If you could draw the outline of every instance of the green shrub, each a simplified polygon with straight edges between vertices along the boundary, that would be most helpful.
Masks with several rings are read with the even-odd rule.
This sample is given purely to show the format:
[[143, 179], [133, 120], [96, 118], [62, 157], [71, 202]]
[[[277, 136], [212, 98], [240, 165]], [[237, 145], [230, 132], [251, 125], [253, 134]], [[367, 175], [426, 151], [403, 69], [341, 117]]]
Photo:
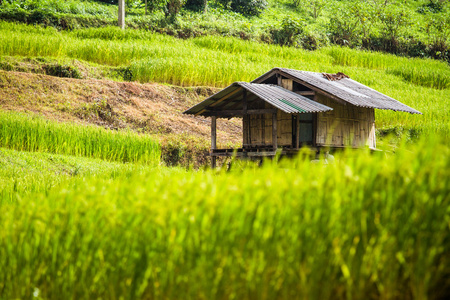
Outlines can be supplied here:
[[304, 20], [287, 17], [282, 21], [280, 25], [271, 27], [269, 31], [271, 35], [272, 41], [276, 44], [287, 46], [299, 46], [301, 42], [300, 38], [303, 34], [305, 25]]
[[187, 0], [185, 6], [184, 4], [184, 8], [188, 10], [201, 12], [206, 10], [207, 4], [208, 0]]
[[226, 9], [228, 9], [246, 16], [257, 16], [261, 14], [266, 8], [269, 3], [265, 0], [217, 0], [218, 3], [222, 5]]
[[417, 9], [418, 12], [422, 14], [431, 13], [438, 13], [442, 11], [444, 7], [444, 4], [445, 0], [429, 0], [429, 2], [422, 5]]
[[305, 10], [315, 18], [318, 18], [322, 13], [327, 1], [323, 0], [294, 0], [294, 5], [298, 8], [302, 10]]
[[110, 6], [104, 5], [90, 1], [64, 0], [66, 1], [52, 0], [29, 0], [23, 1], [15, 0], [11, 0], [3, 5], [1, 9], [24, 9], [28, 11], [39, 10], [46, 10], [55, 13], [75, 14], [86, 15], [84, 14], [93, 15], [100, 15], [104, 17], [115, 17], [117, 8]]
[[356, 15], [346, 7], [338, 7], [335, 11], [330, 19], [330, 21], [327, 25], [327, 29], [331, 40], [334, 44], [351, 46], [355, 47], [361, 45], [361, 36], [359, 30], [359, 25], [360, 23]]
[[257, 16], [263, 13], [263, 12], [266, 8], [268, 4], [269, 3], [265, 0], [232, 0], [230, 6], [232, 10], [241, 14], [248, 16]]
[[23, 23], [28, 23], [28, 18], [30, 14], [28, 11], [22, 8], [18, 7], [18, 8], [9, 7], [3, 8], [5, 7], [0, 7], [0, 19], [6, 21], [18, 22]]
[[53, 12], [46, 8], [39, 8], [32, 10], [28, 18], [28, 23], [31, 24], [42, 24], [46, 26], [53, 25], [58, 23], [58, 17]]
[[76, 68], [72, 66], [68, 65], [63, 65], [56, 63], [53, 64], [45, 65], [43, 67], [46, 74], [52, 76], [68, 78], [72, 78], [81, 79], [82, 77], [80, 71]]

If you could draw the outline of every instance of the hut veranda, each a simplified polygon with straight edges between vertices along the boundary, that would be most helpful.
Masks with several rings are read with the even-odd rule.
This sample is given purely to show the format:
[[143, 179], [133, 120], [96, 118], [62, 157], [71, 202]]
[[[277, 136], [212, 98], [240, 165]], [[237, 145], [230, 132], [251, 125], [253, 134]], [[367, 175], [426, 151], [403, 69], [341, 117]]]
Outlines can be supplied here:
[[[274, 68], [251, 82], [236, 82], [183, 113], [198, 116], [211, 117], [211, 155], [213, 167], [217, 156], [257, 157], [274, 156], [278, 152], [282, 155], [295, 155], [303, 145], [318, 150], [323, 147], [332, 148], [352, 147], [357, 148], [363, 147], [376, 148], [375, 129], [375, 109], [381, 109], [420, 114], [420, 112], [394, 99], [351, 79], [343, 73], [331, 74], [310, 72], [281, 68]], [[238, 117], [243, 119], [243, 136], [242, 149], [216, 149], [216, 118], [232, 118]]]

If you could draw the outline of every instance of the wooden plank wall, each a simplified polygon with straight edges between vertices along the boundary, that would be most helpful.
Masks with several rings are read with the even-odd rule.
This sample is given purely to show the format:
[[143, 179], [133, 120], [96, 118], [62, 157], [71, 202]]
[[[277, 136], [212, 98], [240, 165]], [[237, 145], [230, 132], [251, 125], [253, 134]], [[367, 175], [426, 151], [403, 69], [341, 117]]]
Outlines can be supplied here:
[[[317, 114], [316, 146], [334, 146], [338, 147], [347, 146], [359, 147], [367, 145], [372, 148], [376, 148], [375, 131], [375, 120], [374, 109], [358, 107], [350, 104], [345, 105], [318, 94], [315, 99], [318, 102], [333, 108], [333, 111]], [[255, 146], [272, 145], [272, 114], [266, 114], [264, 115], [254, 115], [244, 116], [243, 121], [243, 144]], [[277, 117], [277, 134], [279, 146], [292, 146], [292, 115], [278, 110]], [[261, 100], [262, 101], [254, 101], [249, 104], [249, 109], [265, 109], [273, 108], [271, 105]], [[285, 88], [292, 89], [292, 80], [282, 80], [282, 84]]]
[[316, 101], [333, 108], [333, 111], [322, 113], [318, 113], [316, 139], [316, 145], [335, 146], [347, 146], [360, 147], [366, 145], [372, 148], [376, 148], [375, 133], [375, 123], [374, 109], [358, 107], [350, 104], [344, 105], [321, 95], [317, 95]]
[[[243, 118], [243, 128], [244, 132], [243, 137], [244, 141], [244, 145], [260, 146], [267, 145], [265, 146], [272, 145], [272, 114], [265, 114], [263, 115], [250, 115]], [[277, 117], [277, 137], [279, 146], [288, 146], [292, 145], [292, 115], [278, 110]], [[263, 102], [258, 105], [252, 104], [252, 109], [261, 109], [263, 108], [270, 109], [275, 108], [267, 103]]]

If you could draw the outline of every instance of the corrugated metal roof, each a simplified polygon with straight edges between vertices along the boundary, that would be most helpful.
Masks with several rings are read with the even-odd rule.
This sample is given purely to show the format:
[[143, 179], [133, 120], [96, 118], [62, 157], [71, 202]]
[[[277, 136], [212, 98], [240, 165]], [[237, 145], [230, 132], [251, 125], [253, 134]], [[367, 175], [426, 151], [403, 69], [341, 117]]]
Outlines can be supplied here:
[[[227, 106], [226, 103], [232, 101], [243, 101], [239, 99], [243, 96], [243, 91], [246, 90], [260, 99], [265, 101], [275, 107], [287, 113], [300, 113], [323, 112], [333, 110], [331, 108], [285, 89], [279, 86], [267, 84], [261, 84], [242, 82], [236, 82], [217, 93], [213, 95], [197, 105], [184, 112], [186, 114], [202, 115], [208, 113], [207, 108], [214, 105], [216, 109], [222, 106]], [[217, 105], [222, 102], [224, 102], [221, 105]]]
[[321, 73], [293, 70], [294, 69], [278, 68], [274, 68], [274, 69], [254, 80], [253, 83], [259, 83], [265, 80], [272, 72], [275, 76], [276, 73], [287, 75], [312, 86], [314, 90], [320, 93], [321, 91], [329, 94], [356, 106], [406, 112], [420, 114], [422, 113], [396, 100], [360, 83], [349, 78], [345, 78], [337, 81], [330, 81], [324, 77]]

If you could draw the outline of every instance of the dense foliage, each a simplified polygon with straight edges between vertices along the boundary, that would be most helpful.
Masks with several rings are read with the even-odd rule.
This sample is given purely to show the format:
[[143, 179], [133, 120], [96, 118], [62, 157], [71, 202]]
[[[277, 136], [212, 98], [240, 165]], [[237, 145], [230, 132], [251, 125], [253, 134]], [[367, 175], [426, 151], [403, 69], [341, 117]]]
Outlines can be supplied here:
[[266, 8], [268, 4], [266, 0], [217, 0], [217, 2], [221, 4], [224, 8], [229, 9], [230, 9], [235, 12], [248, 16], [257, 16], [261, 14]]
[[189, 10], [202, 12], [206, 10], [208, 2], [207, 0], [187, 0], [185, 5], [184, 7]]
[[[448, 1], [434, 0], [403, 1], [397, 0], [352, 0], [344, 1], [332, 0], [328, 1], [318, 0], [208, 0], [148, 0], [148, 7], [150, 14], [144, 17], [144, 0], [129, 0], [127, 10], [127, 27], [141, 28], [185, 38], [202, 35], [225, 35], [284, 45], [291, 45], [311, 50], [331, 44], [342, 45], [415, 57], [429, 57], [449, 61], [450, 55], [450, 5]], [[106, 24], [114, 26], [117, 22], [117, 5], [102, 4], [102, 2], [69, 0], [65, 1], [45, 0], [30, 0], [24, 1], [8, 0], [0, 8], [0, 19], [53, 26], [59, 29], [70, 29], [82, 27], [100, 27]], [[301, 31], [285, 26], [290, 23], [299, 23]]]

